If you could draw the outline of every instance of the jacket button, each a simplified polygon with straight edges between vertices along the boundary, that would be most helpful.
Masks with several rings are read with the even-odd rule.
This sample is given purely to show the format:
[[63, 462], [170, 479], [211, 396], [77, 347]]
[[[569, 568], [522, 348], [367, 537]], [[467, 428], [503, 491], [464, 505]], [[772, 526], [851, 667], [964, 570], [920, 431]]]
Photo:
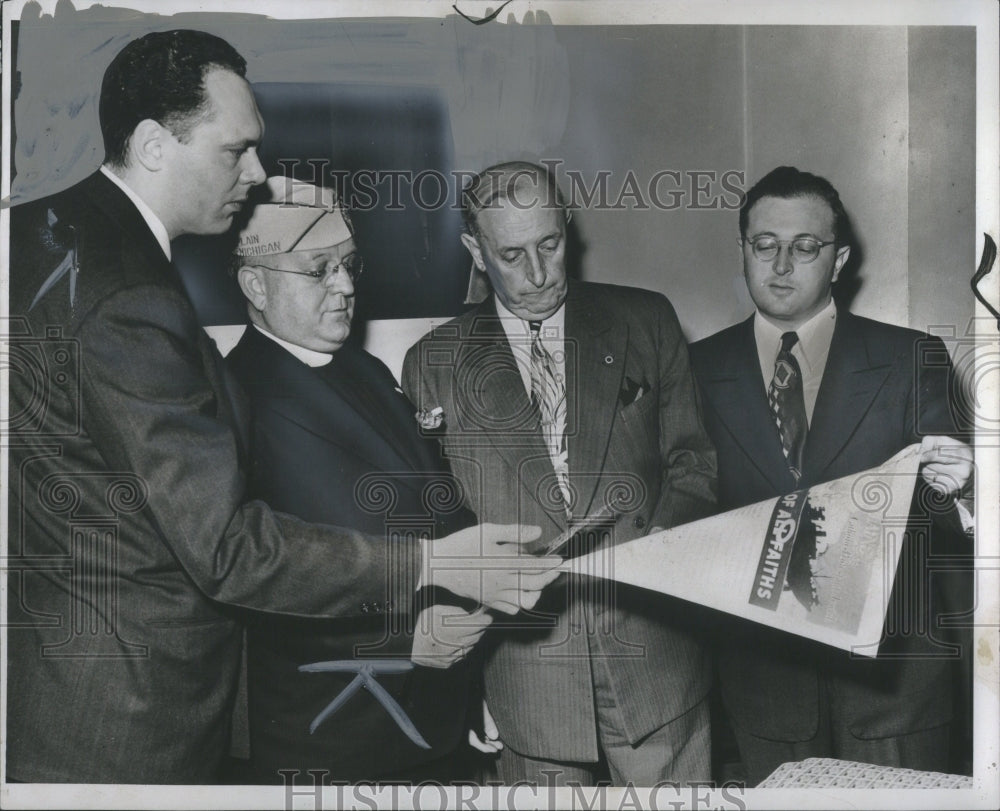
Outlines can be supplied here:
[[633, 523], [634, 527], [638, 529], [642, 529], [646, 523], [645, 519], [641, 516], [634, 517]]

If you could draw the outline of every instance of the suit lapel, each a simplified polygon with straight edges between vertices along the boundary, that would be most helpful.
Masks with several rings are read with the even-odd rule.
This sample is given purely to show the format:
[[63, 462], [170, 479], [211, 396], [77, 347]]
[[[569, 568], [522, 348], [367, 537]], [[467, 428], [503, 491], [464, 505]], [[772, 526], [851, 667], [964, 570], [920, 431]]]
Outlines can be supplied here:
[[381, 428], [374, 425], [353, 395], [346, 395], [349, 383], [330, 374], [311, 368], [250, 326], [245, 337], [247, 357], [260, 359], [252, 368], [255, 378], [263, 385], [277, 387], [287, 415], [309, 430], [333, 444], [362, 458], [376, 470], [413, 469], [410, 460], [404, 457], [393, 441], [385, 436]]
[[442, 463], [429, 452], [427, 443], [417, 432], [413, 406], [390, 377], [388, 372], [382, 369], [377, 361], [362, 350], [348, 344], [337, 352], [329, 366], [320, 368], [320, 375], [391, 448], [411, 469], [430, 472], [441, 469]]
[[460, 344], [455, 384], [456, 414], [472, 415], [469, 427], [481, 429], [496, 452], [518, 478], [526, 494], [541, 506], [560, 530], [566, 528], [565, 512], [543, 495], [550, 489], [539, 486], [546, 477], [554, 477], [554, 471], [540, 429], [537, 412], [532, 407], [511, 348], [490, 296], [473, 314], [469, 333]]
[[571, 283], [566, 306], [565, 335], [567, 394], [567, 423], [566, 430], [571, 482], [578, 497], [573, 512], [577, 518], [588, 514], [598, 485], [615, 419], [628, 351], [628, 324], [623, 321], [612, 322], [601, 314], [599, 304], [587, 290]]
[[149, 264], [167, 271], [176, 282], [181, 283], [180, 274], [167, 258], [148, 225], [133, 203], [118, 186], [105, 176], [102, 172], [98, 171], [86, 181], [85, 190], [95, 206], [116, 222], [122, 231], [130, 235], [132, 241], [139, 249]]
[[249, 416], [244, 395], [226, 365], [214, 342], [203, 330], [199, 329], [198, 342], [203, 358], [203, 364], [212, 386], [217, 394], [219, 413], [233, 428], [238, 440], [237, 445], [241, 462], [244, 466], [249, 461]]
[[871, 406], [892, 370], [891, 363], [875, 361], [855, 318], [848, 312], [839, 312], [837, 321], [804, 452], [804, 468], [809, 481], [822, 481], [822, 474], [844, 447]]
[[752, 316], [738, 327], [732, 343], [720, 357], [712, 359], [713, 368], [702, 373], [700, 382], [705, 391], [706, 397], [736, 442], [743, 450], [747, 457], [777, 492], [787, 492], [794, 488], [794, 482], [783, 453], [761, 374]]

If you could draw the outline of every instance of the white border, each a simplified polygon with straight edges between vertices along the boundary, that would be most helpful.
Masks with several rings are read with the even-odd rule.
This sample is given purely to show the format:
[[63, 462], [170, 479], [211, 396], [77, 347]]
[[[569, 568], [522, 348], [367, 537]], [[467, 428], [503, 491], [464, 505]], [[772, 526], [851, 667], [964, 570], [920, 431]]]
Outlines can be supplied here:
[[[1000, 157], [1000, 68], [998, 64], [1000, 22], [997, 4], [988, 0], [911, 0], [892, 2], [849, 0], [809, 4], [788, 0], [655, 2], [600, 2], [577, 0], [513, 1], [497, 17], [501, 25], [511, 13], [519, 20], [528, 12], [544, 12], [557, 24], [567, 24], [886, 25], [969, 25], [977, 27], [977, 233], [987, 232], [1000, 243]], [[752, 790], [744, 798], [752, 808], [995, 808], [1000, 806], [1000, 750], [998, 696], [1000, 653], [997, 640], [1000, 551], [997, 544], [1000, 509], [997, 498], [1000, 461], [996, 436], [980, 436], [977, 448], [977, 515], [981, 547], [979, 592], [986, 597], [977, 608], [975, 789], [964, 791], [794, 791]], [[0, 790], [0, 805], [6, 808], [74, 807], [79, 808], [285, 808], [285, 789], [256, 787], [70, 786], [4, 785]], [[434, 0], [388, 0], [384, 2], [348, 2], [344, 0], [297, 0], [283, 3], [248, 0], [135, 0], [121, 3], [78, 0], [73, 5], [78, 10], [101, 4], [163, 14], [184, 11], [248, 13], [280, 18], [436, 17], [454, 14], [451, 3]], [[3, 5], [3, 167], [10, 166], [10, 20], [19, 18], [28, 0], [10, 0]], [[578, 798], [568, 790], [534, 796], [523, 788], [481, 792], [483, 801], [503, 807], [567, 807]], [[993, 318], [977, 303], [976, 313], [983, 363], [996, 361], [997, 335]], [[1000, 384], [993, 373], [978, 391], [981, 413], [995, 425], [1000, 421]], [[735, 807], [722, 792], [704, 790], [697, 796], [702, 808]], [[608, 789], [604, 795], [609, 808], [630, 807], [634, 798], [625, 789]], [[457, 5], [469, 16], [483, 16], [501, 3], [460, 1]], [[981, 288], [990, 301], [1000, 301], [1000, 269], [996, 268]], [[382, 791], [377, 799], [411, 809], [406, 790]], [[438, 792], [424, 791], [419, 798], [433, 808], [443, 807]], [[0, 285], [0, 319], [8, 314], [6, 283]], [[8, 215], [0, 212], [0, 240], [7, 245]], [[669, 808], [670, 795], [664, 789], [654, 799], [659, 808]], [[10, 196], [9, 173], [3, 172], [0, 187], [4, 200]], [[324, 790], [321, 807], [332, 808], [336, 791]], [[41, 0], [42, 14], [53, 14], [57, 0]], [[0, 455], [0, 479], [6, 481], [6, 448]], [[6, 596], [0, 591], [0, 625], [6, 619]], [[470, 795], [449, 791], [450, 806]], [[0, 500], [0, 519], [6, 528], [7, 502]], [[0, 626], [3, 661], [6, 665], [6, 631]], [[5, 744], [0, 742], [0, 774], [5, 770]], [[6, 391], [6, 369], [0, 369], [0, 391]], [[369, 807], [370, 793], [358, 800], [358, 807]], [[1, 398], [0, 419], [6, 416], [6, 398]], [[0, 713], [5, 714], [6, 692], [0, 698]]]

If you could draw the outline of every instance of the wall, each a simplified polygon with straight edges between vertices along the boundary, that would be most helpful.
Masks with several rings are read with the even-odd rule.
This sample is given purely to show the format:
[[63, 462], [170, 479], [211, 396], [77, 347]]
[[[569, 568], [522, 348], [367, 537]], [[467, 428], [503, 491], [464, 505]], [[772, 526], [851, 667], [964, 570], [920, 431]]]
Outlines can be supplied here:
[[[662, 290], [674, 301], [688, 337], [697, 339], [751, 312], [740, 273], [734, 193], [725, 193], [719, 181], [724, 172], [742, 172], [749, 183], [777, 164], [788, 163], [825, 175], [838, 187], [859, 231], [859, 258], [853, 309], [862, 314], [911, 326], [964, 325], [973, 311], [967, 281], [974, 268], [974, 96], [975, 32], [972, 28], [713, 26], [551, 26], [543, 12], [508, 24], [473, 26], [453, 15], [437, 21], [275, 21], [249, 15], [182, 14], [169, 17], [96, 8], [78, 12], [64, 2], [55, 18], [24, 13], [16, 51], [21, 91], [16, 101], [13, 200], [27, 199], [70, 184], [94, 170], [101, 160], [95, 93], [105, 66], [127, 40], [154, 28], [197, 27], [227, 37], [249, 60], [249, 79], [258, 82], [318, 81], [356, 86], [433, 89], [448, 106], [451, 142], [443, 146], [457, 169], [474, 170], [497, 160], [521, 157], [561, 159], [561, 171], [578, 170], [589, 187], [602, 171], [609, 172], [609, 207], [632, 173], [645, 200], [625, 196], [620, 208], [583, 207], [574, 219], [584, 245], [582, 277]], [[405, 350], [389, 325], [371, 330], [377, 353], [393, 358]], [[672, 210], [649, 205], [648, 182], [661, 170], [678, 171], [681, 183], [663, 175], [659, 188]]]

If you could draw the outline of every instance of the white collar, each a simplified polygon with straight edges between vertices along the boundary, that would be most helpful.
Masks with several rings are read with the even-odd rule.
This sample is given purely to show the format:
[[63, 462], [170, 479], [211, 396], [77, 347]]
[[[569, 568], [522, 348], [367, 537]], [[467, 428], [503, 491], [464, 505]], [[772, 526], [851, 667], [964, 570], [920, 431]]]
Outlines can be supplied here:
[[117, 175], [106, 166], [102, 165], [99, 170], [124, 192], [135, 206], [152, 232], [168, 260], [172, 259], [169, 236], [166, 228], [158, 217], [143, 199]]
[[309, 349], [289, 342], [282, 339], [265, 329], [255, 324], [250, 325], [265, 336], [281, 346], [298, 359], [310, 367], [321, 367], [329, 364], [332, 360], [332, 353], [324, 353]]
[[[835, 302], [831, 299], [826, 306], [795, 330], [798, 337], [796, 346], [801, 357], [811, 369], [820, 359], [824, 364], [831, 343], [837, 317]], [[762, 361], [767, 356], [773, 373], [774, 358], [780, 346], [781, 335], [789, 331], [777, 326], [764, 317], [758, 309], [754, 318], [754, 334], [757, 345], [761, 350]]]
[[[509, 311], [494, 293], [494, 300], [496, 311], [505, 332], [512, 346], [527, 346], [531, 342], [525, 343], [525, 338], [530, 335], [529, 321], [525, 320]], [[554, 334], [561, 341], [565, 323], [565, 300], [552, 315], [541, 321], [542, 327], [539, 336], [544, 340], [551, 340]]]

